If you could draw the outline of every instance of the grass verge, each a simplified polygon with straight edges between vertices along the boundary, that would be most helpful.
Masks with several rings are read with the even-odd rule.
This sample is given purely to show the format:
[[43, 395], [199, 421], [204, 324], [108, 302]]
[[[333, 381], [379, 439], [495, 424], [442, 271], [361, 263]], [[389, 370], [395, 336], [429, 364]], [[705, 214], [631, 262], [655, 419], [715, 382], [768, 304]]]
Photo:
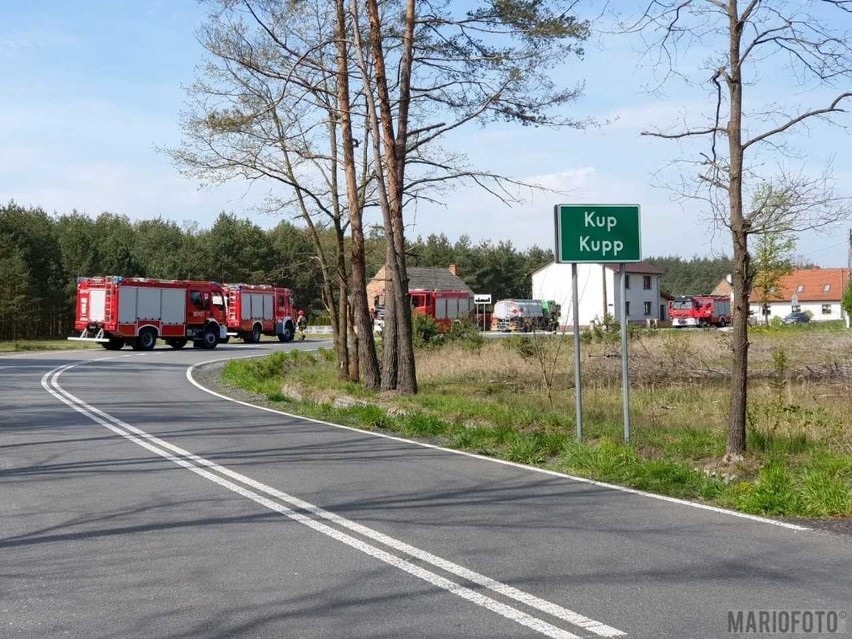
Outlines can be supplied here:
[[40, 351], [75, 350], [94, 348], [100, 348], [99, 344], [73, 341], [63, 340], [17, 340], [15, 341], [0, 341], [0, 353], [6, 353]]
[[[818, 387], [809, 381], [801, 388], [772, 377], [753, 384], [748, 441], [750, 452], [743, 462], [731, 465], [719, 462], [725, 450], [726, 387], [717, 380], [681, 379], [676, 373], [663, 385], [655, 376], [633, 388], [633, 446], [621, 443], [620, 387], [603, 375], [586, 379], [586, 443], [576, 443], [571, 390], [543, 389], [534, 375], [518, 376], [526, 357], [511, 342], [486, 344], [475, 352], [456, 345], [418, 353], [421, 392], [415, 397], [376, 394], [338, 378], [332, 351], [278, 353], [263, 358], [228, 362], [223, 371], [223, 382], [262, 396], [286, 411], [359, 428], [382, 430], [498, 458], [667, 495], [723, 506], [747, 513], [774, 516], [820, 518], [852, 516], [852, 460], [846, 396], [831, 383]], [[645, 366], [656, 366], [646, 356]], [[844, 401], [834, 401], [834, 392]]]

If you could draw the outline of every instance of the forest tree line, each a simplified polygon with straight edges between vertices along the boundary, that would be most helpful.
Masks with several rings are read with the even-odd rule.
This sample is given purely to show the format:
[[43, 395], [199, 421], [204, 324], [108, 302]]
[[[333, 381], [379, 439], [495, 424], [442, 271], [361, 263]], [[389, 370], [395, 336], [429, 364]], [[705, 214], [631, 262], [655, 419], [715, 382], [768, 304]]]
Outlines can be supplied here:
[[[306, 229], [285, 220], [266, 230], [251, 220], [222, 212], [209, 229], [193, 223], [180, 224], [163, 218], [132, 221], [125, 215], [106, 213], [93, 217], [76, 212], [54, 216], [39, 208], [23, 207], [12, 202], [0, 208], [0, 339], [59, 338], [72, 334], [77, 276], [115, 275], [169, 279], [191, 279], [278, 285], [293, 289], [298, 305], [320, 322], [325, 314], [321, 294], [322, 277], [316, 262], [314, 247]], [[521, 250], [508, 241], [474, 243], [467, 235], [451, 242], [443, 233], [409, 240], [406, 251], [412, 266], [445, 267], [456, 263], [460, 275], [475, 292], [490, 293], [494, 299], [530, 297], [530, 274], [553, 259], [551, 250], [536, 246]], [[731, 269], [728, 259], [666, 257], [646, 260], [664, 269], [662, 289], [677, 294], [708, 292]], [[376, 230], [365, 239], [368, 277], [376, 273], [384, 262], [386, 247], [380, 232]], [[333, 231], [327, 231], [328, 242], [335, 242]]]

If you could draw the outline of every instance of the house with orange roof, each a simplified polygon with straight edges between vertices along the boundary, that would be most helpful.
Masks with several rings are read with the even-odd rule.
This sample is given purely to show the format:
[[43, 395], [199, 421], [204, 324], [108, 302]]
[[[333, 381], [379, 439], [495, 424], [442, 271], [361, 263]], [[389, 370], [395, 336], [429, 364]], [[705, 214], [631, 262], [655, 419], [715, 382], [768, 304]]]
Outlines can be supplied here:
[[[845, 320], [845, 315], [842, 310], [841, 301], [850, 280], [849, 268], [818, 268], [796, 269], [780, 279], [778, 289], [767, 302], [770, 317], [778, 317], [782, 318], [790, 313], [799, 311], [809, 313], [812, 321]], [[761, 302], [752, 295], [751, 310], [755, 317], [762, 317]]]

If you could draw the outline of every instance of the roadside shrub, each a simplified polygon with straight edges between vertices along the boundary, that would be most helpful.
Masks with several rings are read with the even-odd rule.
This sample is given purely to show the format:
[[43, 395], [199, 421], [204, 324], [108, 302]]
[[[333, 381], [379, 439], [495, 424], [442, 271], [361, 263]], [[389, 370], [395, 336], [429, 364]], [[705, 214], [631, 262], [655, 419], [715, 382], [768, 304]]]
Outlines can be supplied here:
[[776, 347], [772, 349], [772, 363], [773, 375], [770, 383], [776, 395], [776, 400], [779, 405], [784, 403], [787, 387], [789, 368], [789, 363], [786, 351], [780, 347]]
[[514, 334], [502, 341], [504, 346], [508, 349], [516, 353], [526, 359], [533, 358], [536, 354], [537, 351], [532, 337], [520, 334]]
[[415, 348], [422, 348], [434, 345], [440, 335], [440, 330], [438, 324], [432, 317], [418, 313], [413, 313], [412, 320], [413, 340]]
[[443, 337], [445, 342], [455, 342], [461, 344], [465, 350], [476, 351], [480, 351], [484, 343], [484, 339], [480, 332], [479, 327], [474, 323], [470, 321], [462, 321], [453, 323]]
[[[595, 323], [590, 326], [588, 330], [582, 331], [580, 337], [582, 342], [589, 343], [612, 344], [620, 341], [620, 327], [612, 315], [607, 314], [603, 323]], [[631, 329], [628, 325], [628, 331]]]

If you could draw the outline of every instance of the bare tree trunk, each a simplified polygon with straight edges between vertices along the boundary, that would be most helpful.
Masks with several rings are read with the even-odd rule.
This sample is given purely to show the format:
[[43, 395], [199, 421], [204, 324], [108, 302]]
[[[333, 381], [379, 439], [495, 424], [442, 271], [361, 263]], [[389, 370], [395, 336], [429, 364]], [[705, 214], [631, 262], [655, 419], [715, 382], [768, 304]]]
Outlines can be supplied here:
[[367, 0], [367, 6], [375, 71], [375, 82], [378, 98], [378, 112], [387, 170], [385, 174], [390, 221], [390, 226], [386, 223], [386, 236], [390, 249], [387, 267], [392, 284], [390, 288], [394, 304], [393, 315], [388, 314], [387, 303], [391, 296], [386, 294], [386, 319], [391, 315], [396, 325], [396, 355], [398, 370], [397, 390], [410, 394], [418, 392], [414, 357], [411, 315], [407, 299], [408, 283], [405, 261], [403, 214], [404, 178], [407, 141], [408, 109], [409, 105], [415, 7], [414, 0], [408, 0], [406, 4], [406, 23], [400, 65], [399, 129], [394, 134], [393, 113], [388, 87], [382, 39], [382, 32], [377, 0]]
[[[397, 388], [402, 394], [415, 394], [418, 388], [417, 383], [413, 339], [412, 315], [408, 295], [408, 280], [405, 260], [402, 214], [401, 209], [399, 215], [395, 217], [395, 227], [399, 227], [400, 231], [394, 230], [395, 239], [394, 243], [403, 246], [395, 251], [398, 259], [397, 266], [397, 285], [394, 289], [397, 321], [397, 346], [398, 380]], [[402, 196], [400, 192], [400, 202]]]
[[[383, 350], [383, 362], [381, 382], [381, 391], [394, 390], [398, 387], [398, 343], [396, 313], [396, 303], [393, 288], [397, 284], [386, 271], [385, 304], [385, 323], [382, 336]], [[389, 240], [387, 253], [389, 264], [392, 258], [391, 254], [393, 250]]]
[[342, 228], [339, 228], [339, 220], [335, 220], [335, 229], [337, 233], [337, 263], [336, 267], [338, 282], [338, 298], [336, 302], [340, 314], [339, 329], [340, 340], [339, 345], [341, 350], [338, 357], [340, 367], [338, 373], [340, 379], [350, 379], [350, 366], [351, 356], [348, 345], [349, 309], [348, 305], [349, 291], [347, 268], [345, 257], [345, 240]]
[[354, 321], [354, 315], [353, 310], [350, 305], [349, 312], [349, 321], [347, 334], [348, 336], [348, 343], [351, 349], [350, 354], [349, 376], [350, 380], [356, 381], [360, 379], [360, 357], [359, 353], [361, 346], [359, 342]]
[[734, 264], [733, 281], [735, 321], [733, 331], [733, 354], [728, 438], [725, 456], [730, 459], [740, 458], [746, 449], [746, 425], [748, 386], [748, 327], [750, 283], [748, 241], [749, 229], [743, 213], [743, 190], [742, 177], [744, 150], [742, 144], [743, 90], [740, 59], [740, 50], [743, 25], [740, 21], [736, 0], [729, 0], [728, 10], [730, 41], [730, 73], [727, 79], [731, 102], [728, 135], [730, 159], [729, 168], [729, 187], [730, 225], [733, 243], [733, 258]]
[[379, 370], [366, 291], [366, 265], [364, 247], [363, 220], [356, 173], [350, 106], [346, 18], [343, 0], [335, 0], [337, 23], [337, 95], [342, 131], [343, 159], [349, 215], [352, 234], [352, 276], [351, 280], [353, 324], [359, 360], [360, 372], [363, 376], [364, 386], [369, 389], [378, 389], [380, 384]]
[[394, 151], [396, 159], [395, 174], [396, 191], [392, 200], [391, 210], [394, 220], [394, 237], [398, 262], [399, 286], [397, 292], [397, 301], [400, 305], [398, 333], [399, 390], [403, 393], [412, 394], [418, 391], [413, 343], [412, 313], [408, 301], [408, 282], [405, 249], [403, 209], [406, 159], [407, 155], [409, 114], [413, 57], [415, 18], [415, 0], [407, 0], [402, 54], [400, 62], [400, 92], [397, 135]]

